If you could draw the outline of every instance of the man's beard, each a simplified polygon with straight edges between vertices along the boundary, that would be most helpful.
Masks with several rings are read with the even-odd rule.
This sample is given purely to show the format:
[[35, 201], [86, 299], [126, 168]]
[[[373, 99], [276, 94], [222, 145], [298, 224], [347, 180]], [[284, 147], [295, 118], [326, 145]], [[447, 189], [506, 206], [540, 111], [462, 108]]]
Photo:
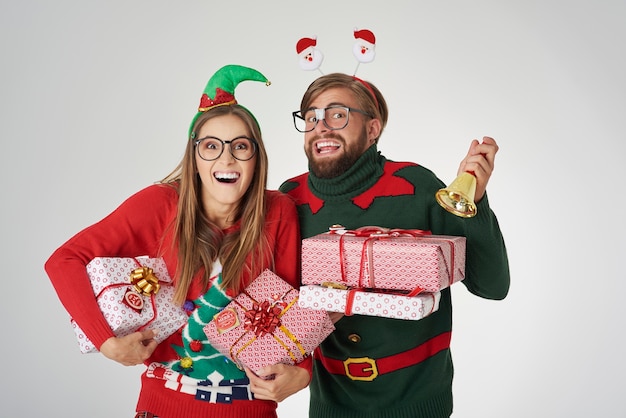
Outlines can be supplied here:
[[[365, 130], [363, 130], [358, 143], [349, 148], [346, 145], [346, 143], [342, 136], [332, 133], [324, 136], [324, 138], [330, 138], [342, 143], [343, 153], [332, 159], [324, 159], [320, 160], [312, 158], [315, 151], [314, 146], [304, 149], [309, 161], [309, 168], [317, 178], [328, 179], [337, 177], [343, 174], [354, 165], [354, 163], [358, 160], [365, 150], [361, 145], [366, 142]], [[315, 142], [319, 138], [315, 137], [311, 142]]]

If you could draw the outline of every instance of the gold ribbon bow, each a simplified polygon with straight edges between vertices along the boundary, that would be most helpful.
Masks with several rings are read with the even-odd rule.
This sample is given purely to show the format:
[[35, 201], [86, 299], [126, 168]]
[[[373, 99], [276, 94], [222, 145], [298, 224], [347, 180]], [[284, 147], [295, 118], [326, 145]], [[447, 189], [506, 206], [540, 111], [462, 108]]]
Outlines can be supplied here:
[[144, 296], [148, 296], [152, 294], [156, 294], [160, 290], [160, 285], [158, 279], [154, 273], [152, 268], [146, 267], [145, 266], [136, 269], [131, 272], [130, 277], [130, 281], [136, 291]]

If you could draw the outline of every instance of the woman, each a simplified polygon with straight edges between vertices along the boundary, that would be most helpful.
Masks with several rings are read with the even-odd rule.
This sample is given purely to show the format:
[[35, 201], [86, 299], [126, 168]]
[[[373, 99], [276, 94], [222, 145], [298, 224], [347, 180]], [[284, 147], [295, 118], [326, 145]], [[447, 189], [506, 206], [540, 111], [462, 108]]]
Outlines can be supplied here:
[[[275, 417], [277, 402], [306, 386], [310, 378], [310, 360], [297, 366], [271, 365], [257, 375], [240, 370], [212, 347], [202, 332], [200, 319], [212, 313], [206, 309], [218, 309], [224, 306], [267, 267], [293, 286], [297, 287], [300, 240], [295, 206], [289, 198], [279, 192], [266, 190], [268, 162], [258, 123], [252, 114], [234, 100], [234, 87], [242, 80], [268, 81], [258, 72], [250, 68], [230, 65], [222, 68], [210, 79], [202, 97], [200, 107], [192, 123], [184, 157], [176, 169], [158, 184], [149, 186], [132, 196], [106, 218], [80, 232], [60, 247], [48, 260], [45, 267], [61, 301], [71, 316], [103, 355], [124, 365], [146, 364], [135, 417]], [[185, 307], [190, 316], [186, 326], [160, 343], [155, 342], [155, 332], [147, 329], [122, 337], [115, 337], [96, 303], [85, 267], [96, 256], [134, 257], [143, 255], [163, 259], [175, 284], [174, 302]]]

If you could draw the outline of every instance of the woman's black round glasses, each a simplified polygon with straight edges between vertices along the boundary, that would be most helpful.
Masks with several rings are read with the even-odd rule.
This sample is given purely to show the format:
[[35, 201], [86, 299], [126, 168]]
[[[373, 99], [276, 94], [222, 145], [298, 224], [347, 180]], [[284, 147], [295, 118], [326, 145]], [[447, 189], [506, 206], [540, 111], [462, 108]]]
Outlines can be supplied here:
[[374, 116], [362, 110], [345, 106], [330, 106], [326, 108], [314, 108], [306, 110], [304, 114], [300, 111], [296, 111], [292, 112], [293, 119], [295, 128], [302, 133], [313, 131], [320, 119], [329, 130], [340, 130], [344, 128], [348, 125], [350, 112], [356, 112], [367, 116], [373, 119]]
[[243, 136], [237, 137], [229, 141], [224, 141], [218, 138], [212, 136], [208, 136], [194, 141], [194, 144], [201, 159], [208, 161], [218, 160], [224, 151], [226, 144], [228, 144], [230, 153], [234, 158], [240, 161], [247, 161], [255, 156], [257, 149], [257, 143], [255, 139]]

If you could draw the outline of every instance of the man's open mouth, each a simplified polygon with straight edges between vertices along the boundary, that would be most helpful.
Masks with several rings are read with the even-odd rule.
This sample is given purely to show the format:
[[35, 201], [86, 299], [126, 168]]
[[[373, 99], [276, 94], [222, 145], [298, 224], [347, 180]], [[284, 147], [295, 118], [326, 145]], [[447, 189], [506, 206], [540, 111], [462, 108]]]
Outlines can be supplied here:
[[319, 154], [323, 154], [332, 152], [336, 150], [341, 146], [338, 142], [334, 141], [320, 141], [315, 144], [316, 152]]

